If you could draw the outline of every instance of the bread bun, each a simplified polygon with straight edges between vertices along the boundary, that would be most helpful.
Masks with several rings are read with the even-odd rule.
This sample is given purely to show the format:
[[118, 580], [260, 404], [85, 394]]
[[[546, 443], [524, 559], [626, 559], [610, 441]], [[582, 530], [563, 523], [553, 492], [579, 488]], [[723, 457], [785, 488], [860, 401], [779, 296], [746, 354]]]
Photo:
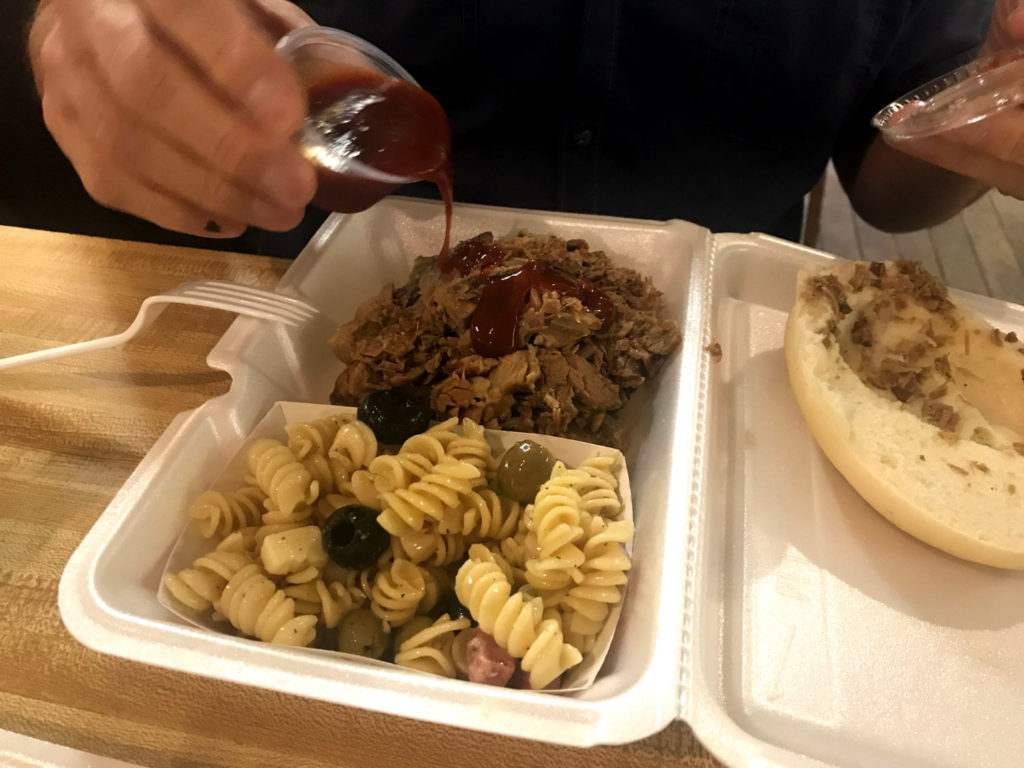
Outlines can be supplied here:
[[1024, 350], [1014, 333], [1002, 334], [959, 303], [915, 261], [838, 262], [824, 268], [804, 269], [798, 276], [795, 302], [786, 326], [785, 355], [791, 386], [809, 429], [828, 458], [868, 503], [903, 531], [957, 557], [1002, 568], [1024, 569]]

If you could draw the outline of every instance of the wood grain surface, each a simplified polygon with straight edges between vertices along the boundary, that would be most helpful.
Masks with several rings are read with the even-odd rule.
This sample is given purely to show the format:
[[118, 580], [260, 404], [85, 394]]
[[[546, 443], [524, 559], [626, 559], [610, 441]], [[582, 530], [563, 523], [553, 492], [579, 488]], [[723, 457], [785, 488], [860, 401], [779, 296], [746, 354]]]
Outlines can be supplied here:
[[[170, 306], [146, 332], [122, 347], [0, 373], [0, 729], [147, 766], [366, 766], [587, 766], [658, 766], [713, 768], [719, 764], [697, 743], [688, 727], [678, 722], [650, 738], [623, 747], [561, 748], [529, 741], [528, 734], [487, 735], [333, 705], [153, 668], [93, 652], [77, 643], [64, 629], [57, 607], [57, 585], [68, 557], [175, 414], [228, 390], [229, 377], [206, 366], [205, 357], [234, 316], [198, 307]], [[287, 261], [0, 227], [0, 357], [120, 332], [130, 323], [144, 297], [193, 279], [218, 278], [271, 288], [289, 265]]]

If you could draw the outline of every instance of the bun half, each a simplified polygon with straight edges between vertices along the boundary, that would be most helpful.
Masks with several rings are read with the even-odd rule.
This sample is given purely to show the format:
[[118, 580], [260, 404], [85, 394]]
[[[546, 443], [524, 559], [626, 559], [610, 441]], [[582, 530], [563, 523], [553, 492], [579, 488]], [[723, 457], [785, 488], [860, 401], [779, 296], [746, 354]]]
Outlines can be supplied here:
[[917, 262], [844, 262], [799, 273], [795, 301], [787, 323], [784, 349], [792, 390], [810, 431], [827, 457], [861, 496], [882, 515], [909, 534], [956, 557], [1001, 568], [1024, 569], [1024, 355], [1015, 334], [1003, 334], [959, 304]]

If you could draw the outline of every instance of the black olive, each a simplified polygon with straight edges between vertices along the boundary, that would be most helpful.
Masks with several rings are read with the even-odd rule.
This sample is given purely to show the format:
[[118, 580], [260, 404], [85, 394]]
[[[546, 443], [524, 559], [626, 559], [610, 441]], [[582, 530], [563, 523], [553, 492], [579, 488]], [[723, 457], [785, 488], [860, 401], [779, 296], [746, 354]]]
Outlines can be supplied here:
[[469, 611], [458, 599], [453, 591], [449, 591], [439, 599], [437, 603], [427, 614], [435, 620], [444, 614], [448, 614], [449, 618], [453, 620], [464, 618], [470, 619], [471, 625], [476, 625]]
[[429, 428], [433, 413], [427, 401], [392, 390], [383, 390], [371, 393], [362, 400], [357, 409], [357, 418], [371, 428], [378, 441], [385, 444], [394, 445], [400, 444], [410, 437], [425, 431]]
[[324, 548], [331, 559], [337, 564], [347, 568], [364, 568], [374, 564], [390, 545], [390, 534], [377, 523], [378, 512], [362, 505], [352, 504], [338, 509], [330, 515], [323, 527], [322, 534]]
[[499, 464], [497, 472], [497, 483], [502, 493], [506, 496], [522, 503], [532, 503], [541, 485], [549, 479], [555, 460], [551, 453], [544, 447], [531, 440], [523, 440], [512, 445], [504, 454]]

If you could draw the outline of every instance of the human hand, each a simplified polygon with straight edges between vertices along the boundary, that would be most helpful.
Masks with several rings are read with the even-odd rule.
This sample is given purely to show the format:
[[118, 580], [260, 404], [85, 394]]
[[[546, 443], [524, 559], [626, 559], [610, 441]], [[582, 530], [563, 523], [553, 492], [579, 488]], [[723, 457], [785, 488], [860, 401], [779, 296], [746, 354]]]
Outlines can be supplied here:
[[[1007, 195], [1024, 199], [1024, 108], [1012, 108], [992, 115], [978, 122], [931, 136], [911, 139], [887, 140], [894, 147], [912, 156], [994, 187]], [[979, 56], [984, 57], [1024, 42], [1024, 2], [1020, 0], [996, 0], [988, 36]]]
[[248, 224], [282, 232], [298, 224], [316, 188], [315, 171], [291, 140], [306, 114], [304, 94], [286, 62], [274, 52], [272, 41], [260, 27], [276, 19], [279, 31], [311, 22], [298, 8], [282, 0], [179, 0], [43, 0], [30, 29], [29, 53], [47, 127], [74, 166], [89, 194], [101, 204], [137, 215], [173, 231], [227, 238], [240, 235]]

